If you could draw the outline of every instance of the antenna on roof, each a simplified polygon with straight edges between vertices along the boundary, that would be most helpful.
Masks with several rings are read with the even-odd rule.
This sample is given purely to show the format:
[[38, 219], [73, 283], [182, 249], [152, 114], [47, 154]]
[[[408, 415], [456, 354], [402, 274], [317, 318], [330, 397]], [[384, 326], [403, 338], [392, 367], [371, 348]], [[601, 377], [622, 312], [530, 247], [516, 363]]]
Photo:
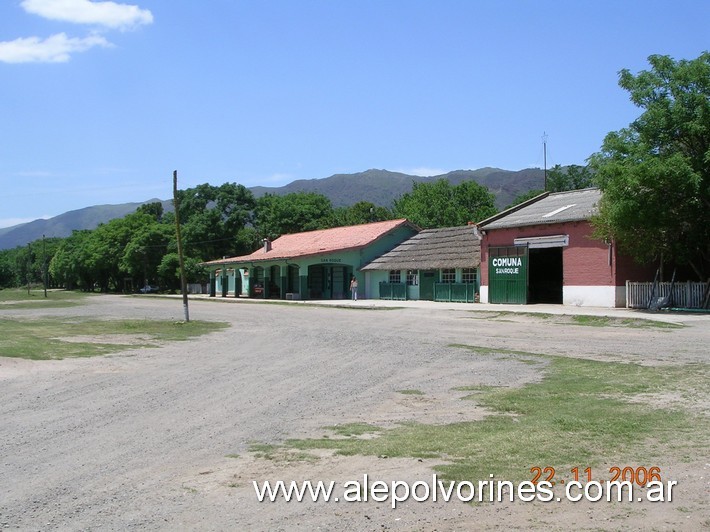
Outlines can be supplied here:
[[546, 154], [547, 136], [546, 132], [543, 132], [542, 140], [543, 142], [544, 167], [544, 191], [547, 191], [547, 167]]

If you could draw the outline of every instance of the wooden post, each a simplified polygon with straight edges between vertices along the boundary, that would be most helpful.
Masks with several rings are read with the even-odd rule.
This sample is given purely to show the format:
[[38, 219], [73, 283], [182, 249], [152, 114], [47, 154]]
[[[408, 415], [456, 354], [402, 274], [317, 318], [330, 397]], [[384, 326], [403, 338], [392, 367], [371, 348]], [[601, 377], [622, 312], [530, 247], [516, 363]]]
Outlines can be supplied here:
[[184, 261], [181, 237], [181, 233], [179, 215], [179, 205], [177, 183], [177, 171], [173, 171], [173, 196], [175, 215], [177, 245], [178, 249], [179, 263], [181, 282], [181, 289], [183, 302], [185, 321], [189, 323], [189, 314], [188, 303], [187, 286], [184, 265]]

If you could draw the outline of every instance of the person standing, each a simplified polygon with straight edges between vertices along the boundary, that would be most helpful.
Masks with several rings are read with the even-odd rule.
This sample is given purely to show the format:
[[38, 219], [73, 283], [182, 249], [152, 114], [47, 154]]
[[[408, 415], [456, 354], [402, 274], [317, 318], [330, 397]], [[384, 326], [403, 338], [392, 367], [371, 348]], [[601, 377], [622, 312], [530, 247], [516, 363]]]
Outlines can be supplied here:
[[357, 301], [358, 282], [356, 277], [354, 276], [353, 275], [351, 281], [350, 286], [351, 296], [353, 301]]

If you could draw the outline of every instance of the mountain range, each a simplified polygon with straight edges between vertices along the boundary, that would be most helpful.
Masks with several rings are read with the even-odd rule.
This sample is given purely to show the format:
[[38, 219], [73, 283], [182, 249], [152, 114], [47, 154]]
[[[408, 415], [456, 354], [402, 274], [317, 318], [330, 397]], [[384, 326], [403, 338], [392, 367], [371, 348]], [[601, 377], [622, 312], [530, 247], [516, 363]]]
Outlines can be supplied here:
[[[281, 187], [250, 187], [251, 192], [257, 197], [268, 193], [282, 195], [294, 192], [314, 192], [322, 194], [330, 199], [334, 207], [348, 206], [360, 201], [367, 201], [380, 206], [391, 207], [395, 199], [411, 191], [413, 182], [431, 182], [444, 178], [453, 185], [472, 180], [488, 188], [496, 196], [496, 206], [500, 209], [511, 203], [515, 197], [530, 190], [543, 188], [544, 170], [537, 168], [511, 171], [494, 168], [482, 168], [477, 170], [459, 170], [440, 175], [424, 177], [397, 172], [373, 169], [353, 174], [336, 174], [326, 178], [294, 181]], [[140, 204], [161, 201], [167, 211], [172, 209], [171, 200], [150, 199], [144, 202], [92, 206], [67, 212], [48, 219], [40, 219], [10, 227], [0, 229], [0, 249], [7, 249], [25, 245], [42, 237], [67, 237], [74, 230], [91, 229], [114, 218], [119, 218], [135, 211]]]

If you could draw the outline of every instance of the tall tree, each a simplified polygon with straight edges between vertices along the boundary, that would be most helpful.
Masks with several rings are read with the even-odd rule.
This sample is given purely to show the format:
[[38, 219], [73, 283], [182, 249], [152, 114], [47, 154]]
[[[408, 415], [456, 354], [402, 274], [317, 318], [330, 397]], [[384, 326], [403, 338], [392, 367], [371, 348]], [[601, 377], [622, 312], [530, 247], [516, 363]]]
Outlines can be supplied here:
[[391, 211], [385, 207], [379, 206], [367, 201], [360, 201], [348, 207], [342, 207], [335, 209], [334, 214], [335, 224], [339, 226], [348, 226], [388, 220], [392, 219], [393, 215]]
[[89, 264], [89, 249], [92, 230], [74, 230], [72, 235], [62, 240], [57, 251], [53, 256], [49, 264], [49, 271], [55, 281], [70, 290], [78, 287], [84, 290], [92, 290], [95, 279], [93, 272]]
[[594, 174], [587, 166], [571, 165], [563, 167], [558, 164], [549, 170], [547, 181], [547, 190], [551, 192], [561, 192], [586, 188], [594, 186]]
[[603, 193], [599, 216], [593, 221], [599, 236], [611, 237], [641, 261], [663, 258], [690, 265], [700, 279], [706, 279], [710, 273], [710, 53], [705, 52], [696, 59], [676, 61], [668, 56], [655, 55], [648, 57], [651, 69], [634, 75], [627, 70], [621, 70], [619, 85], [630, 94], [631, 101], [643, 110], [641, 116], [624, 129], [609, 133], [604, 140], [601, 151], [589, 157], [591, 165], [597, 172], [596, 178]]
[[[226, 183], [217, 187], [205, 183], [189, 189], [178, 191], [180, 210], [180, 218], [186, 255], [202, 260], [209, 260], [225, 256], [231, 256], [251, 251], [243, 248], [243, 240], [241, 233], [251, 221], [252, 212], [255, 207], [255, 201], [251, 192], [242, 185]], [[162, 218], [167, 222], [171, 222], [175, 219], [166, 215]]]
[[494, 195], [484, 187], [473, 181], [465, 181], [453, 187], [446, 179], [441, 179], [431, 183], [415, 182], [411, 193], [405, 193], [394, 202], [394, 216], [406, 218], [423, 228], [434, 228], [460, 226], [469, 222], [482, 220], [496, 213], [496, 209], [494, 205]]
[[255, 214], [255, 226], [261, 237], [274, 239], [281, 235], [326, 228], [333, 227], [334, 223], [334, 211], [330, 200], [324, 195], [311, 192], [297, 192], [281, 196], [271, 194], [267, 194], [257, 199]]

